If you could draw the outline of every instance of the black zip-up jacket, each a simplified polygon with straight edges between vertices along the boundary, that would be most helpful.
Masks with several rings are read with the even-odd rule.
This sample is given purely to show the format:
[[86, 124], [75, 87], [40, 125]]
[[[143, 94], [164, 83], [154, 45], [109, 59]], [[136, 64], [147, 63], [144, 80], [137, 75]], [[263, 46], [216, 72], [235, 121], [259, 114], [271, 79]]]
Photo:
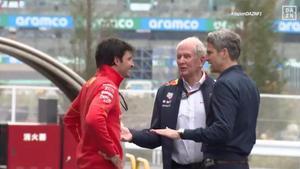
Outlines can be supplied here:
[[243, 71], [240, 65], [235, 65], [223, 71], [215, 83], [211, 99], [210, 112], [207, 117], [207, 126], [209, 127], [190, 130], [185, 130], [182, 139], [189, 139], [203, 143], [203, 148], [204, 156], [216, 159], [227, 160], [244, 160], [250, 153], [256, 140], [256, 126], [260, 100], [260, 94], [255, 84]]
[[[150, 129], [159, 129], [168, 127], [174, 129], [176, 129], [178, 113], [184, 87], [182, 79], [174, 80], [159, 88], [156, 97], [153, 111], [151, 124]], [[134, 130], [130, 129], [131, 133], [133, 134], [133, 138], [132, 142], [142, 147], [149, 148], [153, 149], [157, 147], [162, 146], [163, 161], [163, 169], [171, 169], [171, 155], [173, 151], [173, 140], [163, 137], [157, 135], [147, 129], [139, 131]], [[214, 80], [208, 76], [206, 76], [206, 80], [204, 82], [200, 87], [203, 97], [205, 108], [206, 114], [208, 113], [209, 105], [209, 98], [211, 94], [214, 82]]]

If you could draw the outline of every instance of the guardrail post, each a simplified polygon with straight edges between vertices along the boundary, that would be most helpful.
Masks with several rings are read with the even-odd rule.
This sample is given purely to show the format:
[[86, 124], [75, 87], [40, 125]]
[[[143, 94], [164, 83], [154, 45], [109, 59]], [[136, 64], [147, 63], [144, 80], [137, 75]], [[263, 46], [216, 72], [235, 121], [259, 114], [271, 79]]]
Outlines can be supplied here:
[[12, 91], [11, 106], [11, 122], [16, 122], [16, 86], [14, 86], [12, 87]]
[[127, 153], [125, 154], [126, 158], [128, 158], [131, 164], [131, 169], [136, 169], [136, 160], [134, 155]]
[[153, 149], [152, 152], [152, 164], [155, 165], [160, 165], [161, 163], [161, 149]]
[[138, 157], [137, 160], [137, 168], [135, 169], [140, 169], [140, 164], [143, 163], [143, 165], [144, 169], [150, 169], [150, 166], [148, 160], [144, 158]]

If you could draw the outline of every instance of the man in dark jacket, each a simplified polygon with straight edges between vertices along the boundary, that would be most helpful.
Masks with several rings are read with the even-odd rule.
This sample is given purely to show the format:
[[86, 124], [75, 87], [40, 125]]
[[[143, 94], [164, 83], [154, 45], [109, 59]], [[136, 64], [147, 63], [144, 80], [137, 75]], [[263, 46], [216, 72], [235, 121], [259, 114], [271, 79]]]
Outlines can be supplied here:
[[259, 92], [254, 82], [246, 75], [237, 61], [240, 54], [240, 36], [232, 31], [226, 30], [221, 30], [219, 31], [208, 33], [207, 44], [207, 49], [208, 61], [211, 65], [211, 72], [221, 73], [220, 74], [214, 86], [210, 104], [210, 113], [207, 118], [207, 128], [202, 127], [195, 129], [186, 129], [182, 131], [178, 131], [169, 129], [153, 130], [153, 132], [166, 136], [173, 139], [177, 139], [192, 140], [203, 143], [203, 150], [205, 158], [204, 162], [204, 166], [209, 169], [249, 169], [247, 158], [251, 151], [256, 139], [256, 125], [259, 108], [260, 98]]
[[[176, 59], [180, 77], [167, 83], [158, 89], [155, 101], [150, 129], [170, 128], [173, 129], [187, 128], [191, 129], [199, 127], [206, 127], [206, 117], [209, 107], [209, 98], [211, 94], [214, 81], [201, 69], [206, 59], [206, 49], [201, 41], [195, 37], [190, 37], [183, 40], [178, 44], [176, 49], [177, 57]], [[162, 146], [163, 158], [163, 169], [198, 169], [201, 165], [203, 158], [203, 154], [201, 150], [201, 145], [203, 144], [188, 140], [179, 140], [175, 141], [155, 134], [147, 129], [139, 131], [131, 129], [130, 131], [124, 127], [121, 136], [123, 140], [132, 142], [142, 147], [151, 148]]]

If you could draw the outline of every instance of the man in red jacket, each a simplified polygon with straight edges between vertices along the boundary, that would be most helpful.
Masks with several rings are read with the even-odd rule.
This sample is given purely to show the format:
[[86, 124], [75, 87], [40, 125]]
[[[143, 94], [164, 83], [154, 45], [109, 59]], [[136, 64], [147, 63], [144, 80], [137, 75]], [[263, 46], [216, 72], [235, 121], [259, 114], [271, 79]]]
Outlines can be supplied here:
[[121, 169], [123, 166], [122, 157], [123, 159], [123, 154], [120, 142], [120, 117], [121, 113], [119, 103], [119, 86], [123, 79], [130, 76], [130, 70], [134, 67], [133, 58], [133, 47], [129, 44], [121, 40], [113, 38], [110, 38], [103, 41], [98, 45], [95, 57], [97, 66], [97, 71], [95, 75], [84, 84], [79, 94], [72, 103], [65, 115], [64, 122], [78, 143], [76, 153], [78, 169]]

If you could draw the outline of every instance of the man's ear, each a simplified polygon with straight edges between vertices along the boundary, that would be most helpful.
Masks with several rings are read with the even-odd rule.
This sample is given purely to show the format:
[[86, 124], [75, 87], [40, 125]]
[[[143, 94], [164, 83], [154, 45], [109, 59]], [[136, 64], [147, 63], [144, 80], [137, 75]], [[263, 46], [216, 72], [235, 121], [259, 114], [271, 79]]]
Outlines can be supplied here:
[[229, 56], [229, 52], [227, 48], [224, 48], [224, 50], [225, 54]]
[[205, 55], [201, 56], [200, 55], [200, 59], [203, 64], [206, 60], [207, 62], [207, 56]]
[[118, 57], [114, 57], [114, 63], [115, 65], [119, 65], [121, 61], [120, 60]]

